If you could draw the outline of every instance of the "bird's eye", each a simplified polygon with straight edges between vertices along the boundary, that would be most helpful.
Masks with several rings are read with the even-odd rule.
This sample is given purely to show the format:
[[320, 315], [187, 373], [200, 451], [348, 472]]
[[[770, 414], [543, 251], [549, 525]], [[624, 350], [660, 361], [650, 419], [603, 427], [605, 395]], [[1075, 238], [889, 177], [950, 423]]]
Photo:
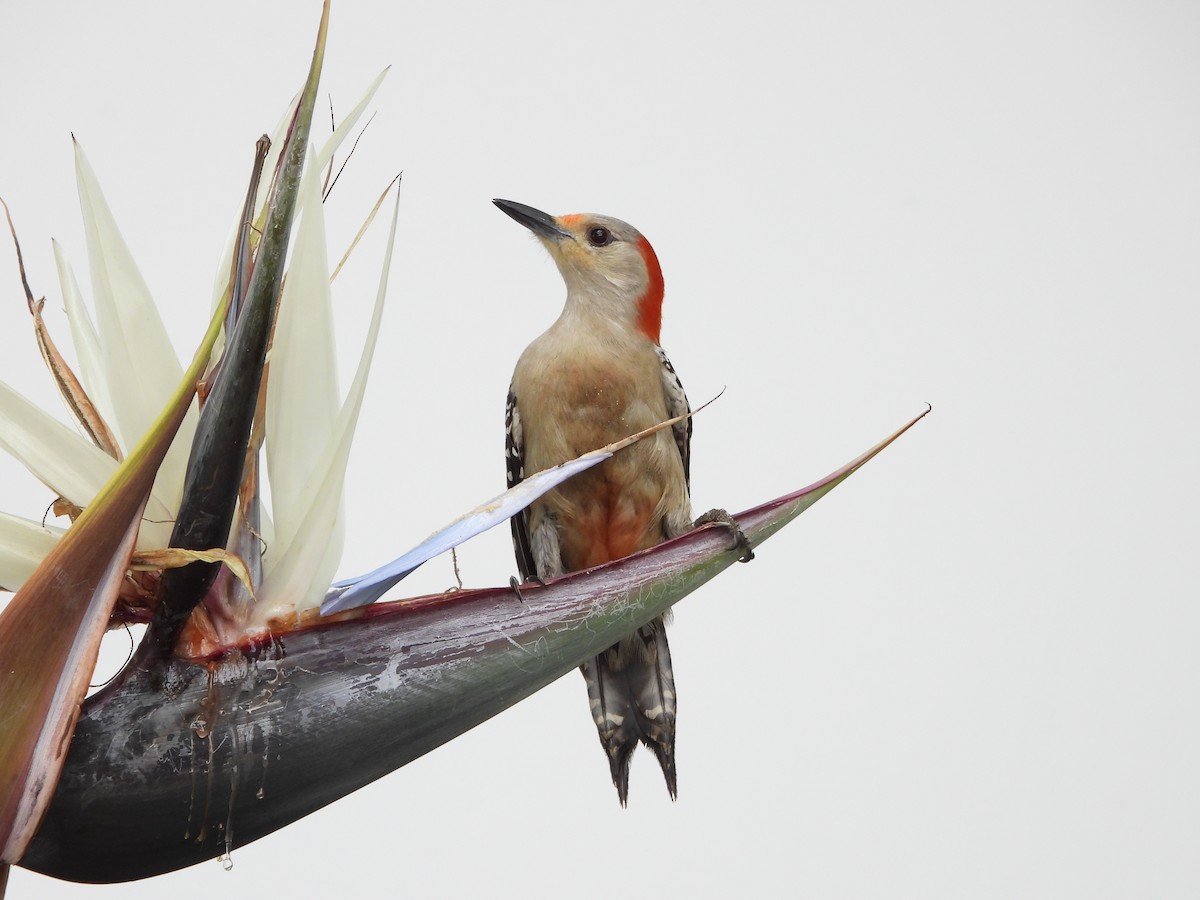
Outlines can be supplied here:
[[602, 226], [594, 226], [588, 232], [588, 241], [594, 246], [599, 247], [608, 245], [612, 240], [612, 236], [608, 229]]

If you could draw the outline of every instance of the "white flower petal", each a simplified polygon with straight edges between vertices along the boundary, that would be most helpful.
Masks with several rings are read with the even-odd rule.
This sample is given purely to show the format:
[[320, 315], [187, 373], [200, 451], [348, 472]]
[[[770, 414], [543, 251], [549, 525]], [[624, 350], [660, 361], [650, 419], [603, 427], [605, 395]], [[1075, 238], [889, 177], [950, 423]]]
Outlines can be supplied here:
[[317, 605], [323, 596], [340, 560], [342, 549], [341, 543], [334, 547], [328, 537], [338, 527], [344, 471], [344, 461], [339, 470], [338, 462], [348, 457], [349, 441], [332, 440], [328, 448], [329, 464], [323, 470], [324, 477], [306, 492], [306, 514], [301, 523], [299, 537], [280, 554], [267, 553], [264, 558], [265, 575], [255, 612], [260, 623], [291, 610], [299, 611]]
[[[320, 198], [319, 171], [309, 160], [301, 183], [300, 202], [305, 206], [294, 245], [276, 321], [268, 373], [266, 416], [266, 451], [277, 543], [285, 553], [307, 511], [303, 490], [313, 480], [338, 413], [332, 309], [323, 207]], [[341, 529], [336, 527], [330, 538], [341, 546]], [[335, 527], [341, 516], [333, 511]]]
[[115, 418], [104, 372], [103, 356], [98, 336], [80, 292], [73, 270], [62, 248], [57, 241], [51, 241], [67, 316], [79, 367], [79, 375], [86, 391], [94, 406], [111, 429]]
[[25, 519], [0, 512], [0, 589], [15, 592], [41, 562], [64, 532], [61, 528], [47, 526]]
[[[107, 385], [114, 409], [114, 420], [108, 423], [127, 452], [153, 424], [182, 377], [182, 369], [148, 289], [132, 257], [81, 147], [76, 143], [76, 170], [89, 254], [100, 344], [104, 358]], [[177, 509], [197, 419], [194, 403], [159, 470], [155, 490], [173, 509]]]
[[72, 429], [51, 416], [5, 383], [0, 382], [0, 447], [24, 464], [36, 478], [63, 498], [80, 507], [86, 506], [118, 465], [114, 460]]
[[[76, 506], [85, 507], [106, 482], [117, 466], [117, 462], [69, 427], [48, 414], [4, 383], [0, 381], [0, 447], [26, 466], [32, 474], [53, 491]], [[139, 539], [139, 546], [165, 546], [170, 533], [172, 513], [158, 500], [152, 496]]]
[[363, 96], [336, 128], [334, 132], [322, 147], [317, 156], [315, 167], [319, 172], [324, 170], [336, 151], [350, 134], [390, 70], [390, 66], [384, 69], [369, 86]]
[[398, 219], [399, 197], [398, 192], [372, 318], [354, 379], [323, 453], [320, 466], [313, 480], [304, 487], [303, 498], [307, 512], [294, 540], [275, 561], [259, 593], [260, 615], [266, 617], [283, 606], [300, 610], [318, 605], [341, 557], [329, 553], [328, 530], [333, 527], [340, 501], [351, 444], [381, 323]]

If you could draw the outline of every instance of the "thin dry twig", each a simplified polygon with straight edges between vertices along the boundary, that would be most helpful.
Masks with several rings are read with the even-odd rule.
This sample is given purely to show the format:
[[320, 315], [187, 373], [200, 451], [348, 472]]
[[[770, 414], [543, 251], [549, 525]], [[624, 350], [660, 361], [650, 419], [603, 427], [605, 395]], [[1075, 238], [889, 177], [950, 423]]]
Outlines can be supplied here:
[[372, 223], [377, 213], [393, 187], [402, 179], [403, 172], [399, 172], [393, 179], [378, 199], [369, 214], [335, 268], [330, 277], [331, 284], [336, 278], [359, 242]]

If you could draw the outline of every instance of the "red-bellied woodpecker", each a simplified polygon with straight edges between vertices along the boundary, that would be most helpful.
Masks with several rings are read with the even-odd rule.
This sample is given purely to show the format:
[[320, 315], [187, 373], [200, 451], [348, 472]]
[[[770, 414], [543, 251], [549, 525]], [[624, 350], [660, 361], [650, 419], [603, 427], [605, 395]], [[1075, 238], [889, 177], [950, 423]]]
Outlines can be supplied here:
[[[549, 468], [689, 410], [684, 390], [659, 341], [664, 286], [660, 265], [649, 242], [634, 227], [614, 218], [590, 214], [555, 217], [516, 202], [496, 200], [495, 205], [537, 235], [556, 263], [567, 285], [566, 303], [558, 320], [523, 352], [515, 368], [506, 411], [508, 484], [515, 485], [528, 473]], [[511, 521], [518, 566], [523, 578], [548, 578], [615, 560], [690, 530], [689, 463], [691, 418], [632, 446], [549, 493]], [[671, 662], [663, 619], [655, 619], [583, 666], [593, 715], [622, 804], [626, 803], [631, 754], [640, 739], [657, 755], [673, 799], [677, 793], [674, 754], [676, 702]]]

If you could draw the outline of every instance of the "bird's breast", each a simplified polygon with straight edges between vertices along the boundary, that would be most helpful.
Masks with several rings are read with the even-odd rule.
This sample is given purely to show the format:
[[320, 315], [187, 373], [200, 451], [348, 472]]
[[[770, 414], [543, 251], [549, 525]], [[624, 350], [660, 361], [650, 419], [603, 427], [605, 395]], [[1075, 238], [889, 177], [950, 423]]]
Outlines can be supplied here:
[[[667, 418], [660, 362], [648, 341], [645, 347], [626, 352], [598, 345], [545, 348], [532, 345], [523, 357], [514, 380], [523, 426], [525, 471], [529, 473], [552, 467], [657, 424]], [[534, 521], [551, 512], [559, 528], [562, 562], [567, 570], [586, 568], [650, 547], [662, 540], [664, 509], [687, 502], [681, 458], [668, 429], [621, 451], [611, 459], [575, 477], [541, 499], [531, 512]]]
[[525, 433], [526, 471], [537, 471], [563, 462], [654, 425], [666, 418], [666, 403], [662, 386], [661, 367], [653, 347], [648, 341], [619, 341], [596, 336], [580, 337], [551, 331], [529, 346], [519, 363], [513, 380]]

